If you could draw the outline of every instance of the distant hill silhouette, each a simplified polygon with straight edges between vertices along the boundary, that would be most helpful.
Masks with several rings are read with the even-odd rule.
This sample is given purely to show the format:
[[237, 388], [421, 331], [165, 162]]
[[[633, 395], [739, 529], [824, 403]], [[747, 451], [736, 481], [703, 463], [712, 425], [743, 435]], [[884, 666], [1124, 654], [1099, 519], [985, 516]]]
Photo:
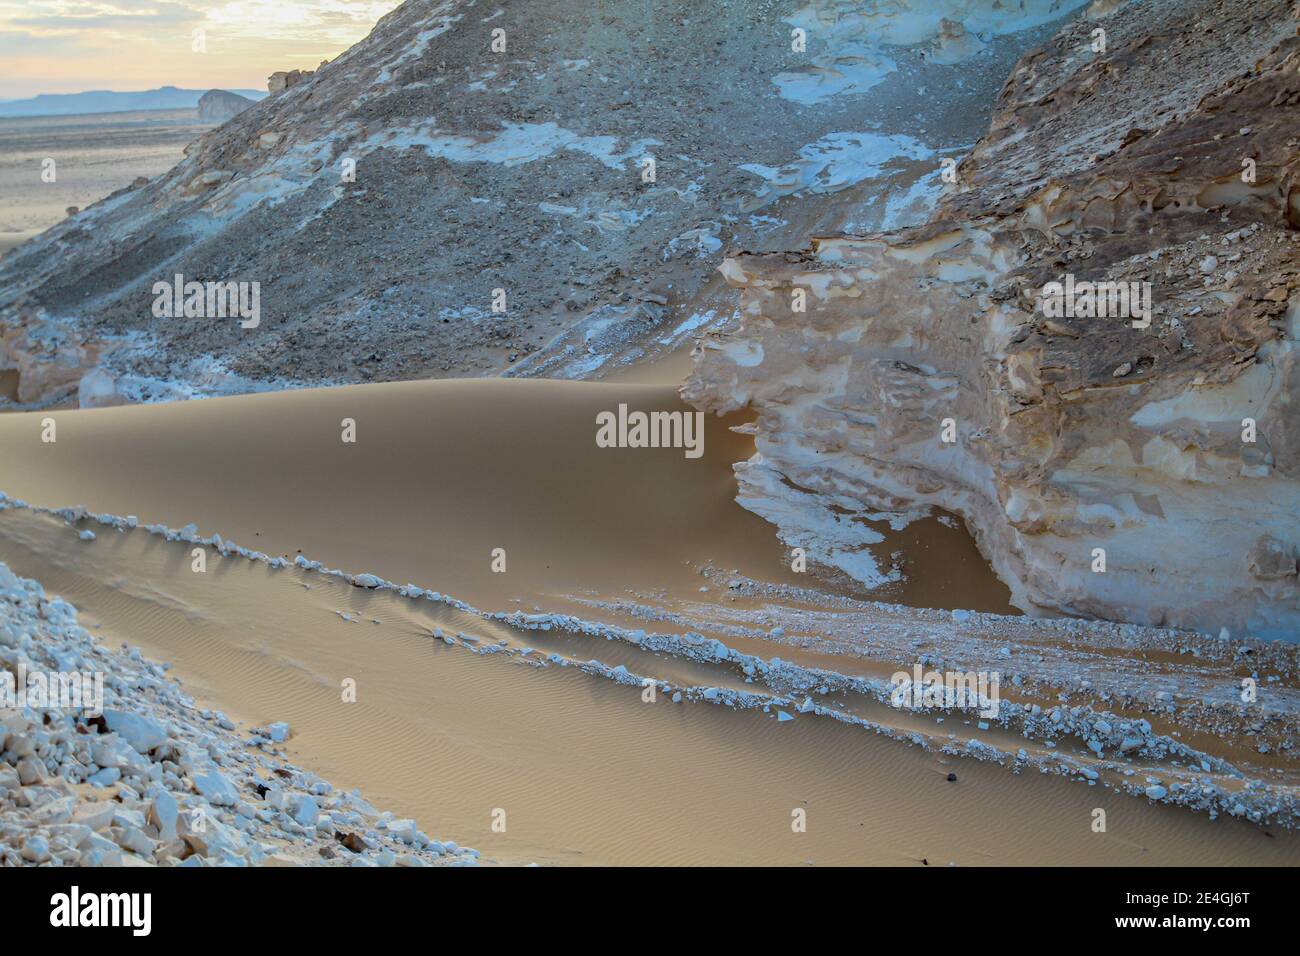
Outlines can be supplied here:
[[[32, 98], [0, 102], [0, 117], [48, 116], [172, 109], [191, 109], [197, 107], [200, 99], [209, 90], [199, 89], [180, 89], [169, 85], [152, 90], [130, 92], [96, 91], [68, 94], [42, 94]], [[242, 89], [227, 91], [253, 101], [260, 100], [268, 94], [263, 90]]]

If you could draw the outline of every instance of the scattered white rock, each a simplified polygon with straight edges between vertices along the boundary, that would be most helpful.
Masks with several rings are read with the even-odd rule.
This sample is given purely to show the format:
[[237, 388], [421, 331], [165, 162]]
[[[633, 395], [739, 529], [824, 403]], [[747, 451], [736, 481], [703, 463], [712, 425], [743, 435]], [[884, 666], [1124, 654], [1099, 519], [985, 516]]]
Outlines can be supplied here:
[[[31, 669], [76, 670], [90, 660], [105, 673], [103, 719], [56, 708], [0, 713], [0, 865], [154, 866], [244, 865], [474, 865], [478, 854], [429, 840], [410, 819], [391, 822], [357, 794], [339, 794], [329, 783], [239, 739], [232, 722], [219, 713], [198, 710], [162, 666], [146, 660], [137, 647], [116, 651], [101, 646], [77, 622], [76, 610], [62, 600], [48, 598], [38, 583], [19, 578], [0, 562], [0, 674], [11, 669], [17, 652]], [[290, 727], [281, 721], [266, 728], [271, 741], [287, 740]]]

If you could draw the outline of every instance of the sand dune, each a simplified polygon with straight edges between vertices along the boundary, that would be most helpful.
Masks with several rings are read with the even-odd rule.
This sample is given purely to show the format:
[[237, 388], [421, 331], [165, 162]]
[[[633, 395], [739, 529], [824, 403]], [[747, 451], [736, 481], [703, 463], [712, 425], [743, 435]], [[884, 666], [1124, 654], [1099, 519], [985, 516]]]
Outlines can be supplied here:
[[[956, 865], [1052, 863], [1171, 864], [1288, 861], [1296, 854], [1296, 840], [1284, 832], [1276, 840], [1247, 823], [1211, 821], [1034, 773], [1018, 778], [999, 768], [902, 745], [857, 728], [809, 717], [781, 724], [773, 713], [739, 712], [701, 702], [642, 701], [641, 691], [581, 672], [579, 664], [590, 657], [682, 684], [719, 681], [703, 667], [628, 651], [603, 641], [517, 632], [485, 624], [442, 606], [376, 593], [298, 570], [274, 571], [239, 558], [213, 558], [206, 575], [191, 573], [188, 548], [134, 531], [84, 543], [58, 519], [10, 511], [0, 518], [0, 550], [16, 569], [39, 577], [82, 609], [83, 620], [103, 639], [127, 638], [151, 655], [172, 661], [192, 692], [253, 724], [285, 719], [295, 728], [290, 755], [437, 833], [474, 845], [491, 861], [584, 864], [831, 864]], [[569, 665], [540, 668], [503, 653], [476, 656], [467, 648], [501, 641], [557, 655]], [[1091, 832], [1094, 807], [1112, 814], [1109, 834]], [[357, 680], [358, 701], [343, 704], [339, 689], [344, 678]], [[807, 812], [807, 832], [791, 831], [794, 810]], [[434, 636], [434, 629], [464, 636], [454, 648]], [[506, 811], [504, 834], [490, 827], [497, 809]]]
[[[766, 523], [735, 505], [731, 465], [752, 455], [752, 440], [729, 430], [742, 419], [706, 417], [703, 456], [691, 460], [682, 449], [604, 449], [596, 447], [596, 415], [625, 404], [632, 410], [690, 412], [671, 387], [542, 381], [442, 381], [346, 387], [140, 407], [0, 417], [0, 440], [9, 451], [0, 462], [0, 491], [50, 507], [77, 505], [179, 528], [187, 524], [273, 555], [307, 554], [327, 564], [438, 588], [480, 606], [507, 610], [506, 602], [580, 593], [622, 595], [630, 588], [698, 596], [699, 568], [709, 565], [764, 581], [806, 586], [809, 576], [791, 572], [787, 551]], [[922, 574], [912, 586], [927, 591], [949, 586], [951, 606], [1005, 609], [1005, 590], [987, 570], [964, 534], [934, 525], [934, 533], [950, 550], [947, 575]], [[41, 443], [41, 421], [48, 416], [57, 423], [57, 442]], [[356, 443], [342, 441], [344, 419], [356, 422]], [[505, 573], [493, 572], [493, 550], [505, 550]], [[879, 548], [883, 556], [902, 539], [898, 535]], [[933, 604], [934, 593], [924, 593], [915, 603]]]
[[[440, 833], [471, 843], [501, 862], [948, 863], [1193, 863], [1295, 858], [1296, 844], [1244, 823], [1224, 823], [1037, 773], [1022, 774], [944, 753], [945, 737], [974, 735], [970, 722], [899, 714], [861, 697], [826, 703], [875, 722], [898, 741], [812, 713], [777, 721], [779, 706], [732, 709], [708, 702], [700, 688], [772, 693], [733, 668], [580, 633], [534, 631], [448, 604], [411, 599], [307, 570], [280, 569], [208, 548], [208, 572], [194, 574], [189, 543], [80, 522], [98, 535], [87, 541], [52, 515], [13, 507], [0, 512], [0, 559], [72, 600], [105, 639], [126, 641], [172, 663], [193, 692], [250, 722], [290, 721], [293, 756]], [[488, 612], [534, 611], [582, 615], [583, 620], [721, 637], [735, 651], [831, 672], [883, 676], [916, 658], [916, 635], [932, 636], [951, 653], [963, 654], [960, 633], [928, 611], [897, 615], [839, 581], [794, 573], [773, 528], [735, 503], [731, 465], [753, 452], [736, 419], [706, 418], [702, 456], [692, 459], [680, 448], [598, 448], [597, 413], [616, 410], [685, 411], [672, 386], [531, 381], [456, 381], [346, 387], [147, 406], [0, 416], [0, 492], [42, 507], [75, 506], [211, 535], [246, 548], [437, 590]], [[880, 551], [902, 550], [913, 579], [884, 597], [1005, 609], [1005, 594], [962, 532], [933, 523], [888, 536]], [[979, 640], [1051, 655], [1069, 654], [1071, 640], [991, 616]], [[687, 692], [687, 701], [643, 703], [640, 688], [609, 679], [614, 666]], [[1054, 761], [1043, 745], [994, 726], [982, 742]], [[770, 641], [752, 625], [784, 613], [797, 623], [782, 642]], [[1124, 823], [1102, 840], [1088, 826], [1097, 805]], [[356, 704], [341, 703], [339, 684], [351, 676], [362, 690]], [[802, 806], [817, 825], [793, 835], [790, 814]], [[1136, 651], [1116, 650], [1115, 673], [1146, 660]], [[513, 822], [504, 835], [489, 829], [496, 807]], [[1176, 761], [1145, 761], [1152, 772], [1177, 772]], [[492, 571], [494, 548], [505, 549], [506, 572]], [[344, 419], [355, 422], [355, 444], [342, 441]], [[904, 744], [913, 733], [932, 741], [924, 750]], [[55, 442], [41, 441], [48, 418], [55, 422]]]

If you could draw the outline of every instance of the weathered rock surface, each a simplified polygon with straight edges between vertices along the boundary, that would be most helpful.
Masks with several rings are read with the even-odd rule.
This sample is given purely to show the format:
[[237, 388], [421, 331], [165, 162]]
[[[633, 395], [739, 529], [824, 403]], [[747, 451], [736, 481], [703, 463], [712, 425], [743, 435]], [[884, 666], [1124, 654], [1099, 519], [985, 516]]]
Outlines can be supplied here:
[[313, 75], [314, 71], [295, 70], [289, 71], [278, 71], [270, 75], [268, 79], [268, 92], [272, 95], [278, 94], [289, 88], [298, 84]]
[[[737, 256], [724, 264], [723, 275], [743, 292], [739, 327], [702, 342], [685, 396], [700, 407], [721, 412], [749, 405], [757, 414], [755, 457], [737, 467], [741, 503], [781, 524], [783, 537], [844, 568], [853, 526], [864, 516], [940, 507], [961, 514], [1021, 608], [1282, 637], [1300, 632], [1300, 417], [1295, 406], [1300, 390], [1300, 44], [1290, 3], [1158, 2], [1093, 7], [1107, 16], [1077, 21], [1017, 66], [1004, 88], [989, 132], [958, 167], [958, 180], [927, 225], [889, 234], [817, 238], [797, 252]], [[1074, 280], [1150, 283], [1150, 326], [1128, 316], [1050, 315], [1044, 285]], [[1105, 30], [1106, 51], [1093, 51], [1098, 29]], [[797, 289], [806, 297], [806, 311], [796, 311]]]

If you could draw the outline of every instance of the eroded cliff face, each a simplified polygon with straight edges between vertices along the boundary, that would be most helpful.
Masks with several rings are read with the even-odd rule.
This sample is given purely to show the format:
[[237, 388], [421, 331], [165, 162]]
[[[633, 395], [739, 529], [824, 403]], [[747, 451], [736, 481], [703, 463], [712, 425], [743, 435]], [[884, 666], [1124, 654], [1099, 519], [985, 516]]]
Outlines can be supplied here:
[[[736, 467], [742, 504], [778, 523], [784, 541], [872, 583], [889, 575], [864, 558], [869, 519], [941, 508], [961, 514], [1021, 608], [1273, 636], [1300, 634], [1300, 413], [1300, 275], [1300, 40], [1287, 2], [1239, 5], [1193, 1], [1101, 6], [1020, 64], [1006, 84], [990, 132], [957, 168], [957, 181], [928, 225], [891, 234], [817, 239], [793, 253], [738, 256], [724, 263], [724, 276], [742, 292], [739, 326], [701, 343], [686, 398], [718, 413], [748, 405], [757, 412], [755, 457]], [[1076, 294], [1067, 313], [1050, 283], [1132, 283], [1134, 309], [1109, 300], [1098, 309]], [[1106, 51], [1092, 50], [1097, 28], [1105, 31]]]

